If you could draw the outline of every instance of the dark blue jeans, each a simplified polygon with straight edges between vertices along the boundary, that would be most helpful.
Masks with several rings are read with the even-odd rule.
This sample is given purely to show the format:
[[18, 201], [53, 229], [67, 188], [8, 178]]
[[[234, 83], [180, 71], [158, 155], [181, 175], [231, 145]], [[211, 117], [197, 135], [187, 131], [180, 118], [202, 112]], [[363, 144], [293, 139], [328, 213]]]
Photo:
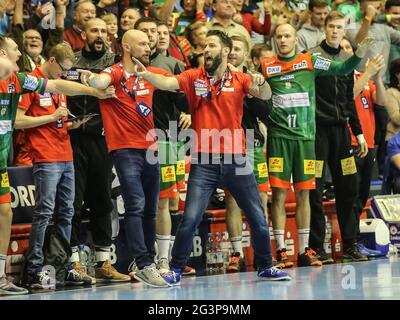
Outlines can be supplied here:
[[227, 187], [239, 206], [244, 212], [250, 227], [252, 240], [256, 258], [256, 262], [259, 267], [271, 267], [272, 263], [271, 248], [268, 228], [265, 215], [259, 195], [256, 180], [249, 162], [244, 156], [239, 156], [242, 157], [229, 164], [223, 158], [220, 164], [195, 164], [192, 162], [188, 183], [188, 188], [185, 209], [182, 221], [178, 229], [172, 251], [172, 259], [171, 264], [173, 268], [181, 269], [185, 267], [192, 248], [192, 243], [195, 231], [201, 222], [210, 198], [215, 188], [222, 185]]
[[124, 224], [125, 222], [128, 246], [137, 265], [140, 269], [150, 264], [154, 263], [155, 251], [156, 225], [156, 215], [157, 211], [160, 187], [159, 177], [160, 173], [159, 163], [151, 164], [146, 160], [146, 150], [136, 149], [123, 149], [112, 152], [111, 156], [120, 182], [122, 197], [124, 201], [125, 213]]
[[71, 162], [57, 162], [35, 163], [33, 167], [33, 172], [35, 187], [35, 205], [28, 251], [27, 254], [27, 272], [32, 275], [40, 271], [43, 266], [43, 247], [46, 229], [53, 215], [56, 205], [58, 210], [54, 220], [57, 227], [65, 239], [69, 242], [71, 235], [71, 223], [74, 212], [73, 204], [75, 192], [74, 173], [74, 168], [72, 160]]

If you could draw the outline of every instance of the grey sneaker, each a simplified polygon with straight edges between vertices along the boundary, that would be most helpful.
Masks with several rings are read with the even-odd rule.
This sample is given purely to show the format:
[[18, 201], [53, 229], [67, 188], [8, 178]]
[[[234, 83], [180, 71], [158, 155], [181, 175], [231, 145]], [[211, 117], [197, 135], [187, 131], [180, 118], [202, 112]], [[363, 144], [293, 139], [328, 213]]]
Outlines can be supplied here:
[[27, 289], [19, 287], [18, 287], [15, 285], [4, 276], [1, 278], [0, 279], [0, 296], [11, 295], [24, 295], [29, 293]]
[[157, 262], [157, 266], [156, 266], [161, 276], [169, 272], [170, 270], [169, 266], [169, 262], [168, 259], [164, 258], [162, 258]]
[[162, 278], [154, 263], [152, 265], [146, 266], [142, 269], [137, 270], [134, 275], [135, 279], [143, 282], [148, 285], [152, 287], [167, 287], [169, 286], [167, 282]]

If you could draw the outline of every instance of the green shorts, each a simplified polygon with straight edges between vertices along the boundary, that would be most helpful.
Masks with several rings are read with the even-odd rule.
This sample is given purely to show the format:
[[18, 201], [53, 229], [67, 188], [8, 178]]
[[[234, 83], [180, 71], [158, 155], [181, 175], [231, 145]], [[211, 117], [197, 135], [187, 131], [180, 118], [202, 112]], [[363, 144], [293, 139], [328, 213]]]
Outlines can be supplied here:
[[253, 166], [253, 170], [258, 186], [259, 192], [265, 192], [270, 190], [268, 180], [269, 182], [268, 169], [266, 159], [264, 151], [262, 147], [256, 147], [253, 149], [247, 149], [246, 152], [248, 158], [250, 162]]
[[279, 138], [272, 138], [271, 136], [268, 140], [268, 164], [271, 186], [275, 188], [289, 189], [291, 185], [291, 176], [296, 190], [306, 190], [315, 189], [315, 142], [308, 140], [294, 140]]
[[11, 199], [10, 188], [9, 179], [8, 175], [7, 168], [0, 168], [0, 203], [11, 203]]
[[178, 196], [177, 183], [176, 171], [177, 155], [177, 150], [176, 143], [168, 141], [158, 141], [159, 158], [160, 166], [160, 199], [174, 198]]

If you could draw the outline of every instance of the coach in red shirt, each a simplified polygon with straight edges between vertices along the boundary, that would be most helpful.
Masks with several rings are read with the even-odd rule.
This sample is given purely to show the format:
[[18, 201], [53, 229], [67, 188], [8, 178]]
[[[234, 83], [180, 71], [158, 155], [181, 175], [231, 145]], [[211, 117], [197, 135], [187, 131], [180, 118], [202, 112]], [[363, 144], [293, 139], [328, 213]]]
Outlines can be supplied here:
[[270, 98], [271, 91], [269, 86], [261, 75], [257, 74], [250, 75], [235, 71], [227, 66], [227, 60], [232, 48], [232, 41], [226, 34], [220, 31], [214, 30], [207, 33], [206, 46], [204, 53], [205, 63], [204, 68], [189, 70], [175, 77], [167, 77], [155, 74], [136, 61], [136, 73], [162, 90], [181, 90], [186, 94], [192, 118], [193, 136], [192, 162], [188, 184], [188, 190], [185, 210], [182, 222], [177, 232], [175, 242], [172, 250], [171, 271], [162, 277], [171, 285], [179, 285], [181, 275], [191, 251], [191, 245], [195, 230], [200, 223], [210, 197], [215, 189], [222, 184], [228, 188], [240, 207], [245, 213], [250, 225], [254, 246], [259, 278], [265, 280], [290, 280], [290, 276], [272, 265], [271, 249], [269, 237], [269, 232], [252, 168], [246, 157], [245, 135], [241, 126], [243, 111], [243, 101], [245, 96], [250, 95], [266, 100]]
[[[156, 89], [153, 85], [141, 77], [134, 74], [134, 65], [132, 58], [138, 58], [144, 65], [149, 65], [150, 49], [148, 36], [140, 30], [127, 30], [122, 39], [123, 61], [106, 69], [98, 75], [80, 69], [82, 82], [96, 88], [105, 88], [112, 84], [115, 88], [115, 98], [100, 101], [100, 110], [102, 115], [107, 145], [121, 185], [121, 190], [125, 208], [125, 222], [128, 245], [131, 251], [138, 270], [132, 275], [138, 280], [155, 287], [168, 287], [168, 285], [160, 275], [154, 263], [155, 253], [156, 225], [156, 216], [160, 186], [159, 178], [160, 172], [157, 156], [156, 137], [154, 126], [152, 104], [153, 94]], [[149, 67], [152, 72], [171, 75], [165, 70]], [[148, 160], [151, 153], [152, 161]]]

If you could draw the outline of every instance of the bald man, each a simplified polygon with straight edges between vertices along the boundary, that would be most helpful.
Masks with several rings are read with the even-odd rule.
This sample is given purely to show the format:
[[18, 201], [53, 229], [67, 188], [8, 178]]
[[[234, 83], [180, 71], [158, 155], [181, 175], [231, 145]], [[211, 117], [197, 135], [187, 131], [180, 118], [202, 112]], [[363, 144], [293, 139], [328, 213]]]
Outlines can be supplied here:
[[[131, 281], [130, 277], [116, 271], [111, 265], [110, 255], [112, 242], [112, 216], [113, 206], [111, 198], [111, 186], [112, 166], [103, 132], [103, 123], [101, 117], [95, 117], [85, 125], [70, 133], [74, 159], [75, 175], [75, 186], [74, 215], [72, 221], [71, 245], [72, 253], [70, 260], [73, 268], [84, 278], [90, 278], [93, 285], [97, 282], [108, 283]], [[84, 68], [94, 72], [99, 72], [119, 61], [114, 53], [109, 52], [106, 45], [107, 41], [107, 30], [106, 23], [98, 18], [91, 18], [85, 25], [82, 35], [84, 42], [84, 48], [75, 53], [76, 60], [74, 68]], [[79, 239], [83, 201], [85, 201], [85, 205], [90, 211], [90, 229], [94, 243], [96, 260], [95, 277], [89, 276], [83, 266], [87, 261], [80, 261], [79, 250], [80, 243]], [[99, 99], [89, 96], [67, 97], [68, 106], [72, 114], [77, 115], [100, 114]], [[68, 80], [80, 81], [75, 69], [67, 74]]]
[[374, 41], [370, 38], [359, 45], [355, 55], [343, 62], [338, 62], [317, 56], [313, 56], [310, 52], [302, 53], [296, 53], [296, 46], [298, 41], [295, 28], [288, 24], [284, 24], [277, 27], [274, 35], [274, 39], [278, 52], [276, 56], [265, 58], [261, 63], [262, 71], [272, 90], [272, 108], [268, 130], [268, 158], [270, 178], [270, 183], [272, 187], [272, 203], [271, 212], [277, 252], [277, 264], [282, 267], [293, 267], [293, 262], [289, 260], [286, 251], [284, 237], [286, 220], [285, 203], [287, 191], [291, 186], [292, 180], [296, 198], [296, 222], [298, 230], [298, 244], [299, 252], [297, 260], [299, 266], [321, 266], [322, 264], [313, 250], [309, 248], [310, 215], [309, 190], [315, 189], [315, 177], [321, 175], [319, 164], [315, 162], [315, 114], [316, 110], [315, 101], [315, 76], [346, 74], [352, 72], [366, 52], [368, 46]]
[[[154, 263], [155, 253], [156, 225], [156, 215], [158, 203], [160, 186], [160, 170], [158, 160], [156, 137], [154, 130], [152, 99], [155, 87], [140, 77], [133, 75], [135, 71], [132, 56], [145, 65], [149, 66], [150, 51], [149, 40], [146, 34], [137, 30], [127, 30], [122, 39], [123, 63], [114, 65], [97, 74], [87, 71], [82, 71], [81, 79], [83, 83], [96, 88], [115, 86], [116, 92], [116, 98], [100, 101], [100, 110], [102, 115], [107, 145], [121, 185], [121, 190], [125, 208], [125, 224], [128, 246], [138, 270], [131, 274], [134, 278], [154, 287], [167, 287], [168, 285], [159, 273]], [[166, 71], [153, 67], [149, 67], [153, 72], [168, 75]]]

